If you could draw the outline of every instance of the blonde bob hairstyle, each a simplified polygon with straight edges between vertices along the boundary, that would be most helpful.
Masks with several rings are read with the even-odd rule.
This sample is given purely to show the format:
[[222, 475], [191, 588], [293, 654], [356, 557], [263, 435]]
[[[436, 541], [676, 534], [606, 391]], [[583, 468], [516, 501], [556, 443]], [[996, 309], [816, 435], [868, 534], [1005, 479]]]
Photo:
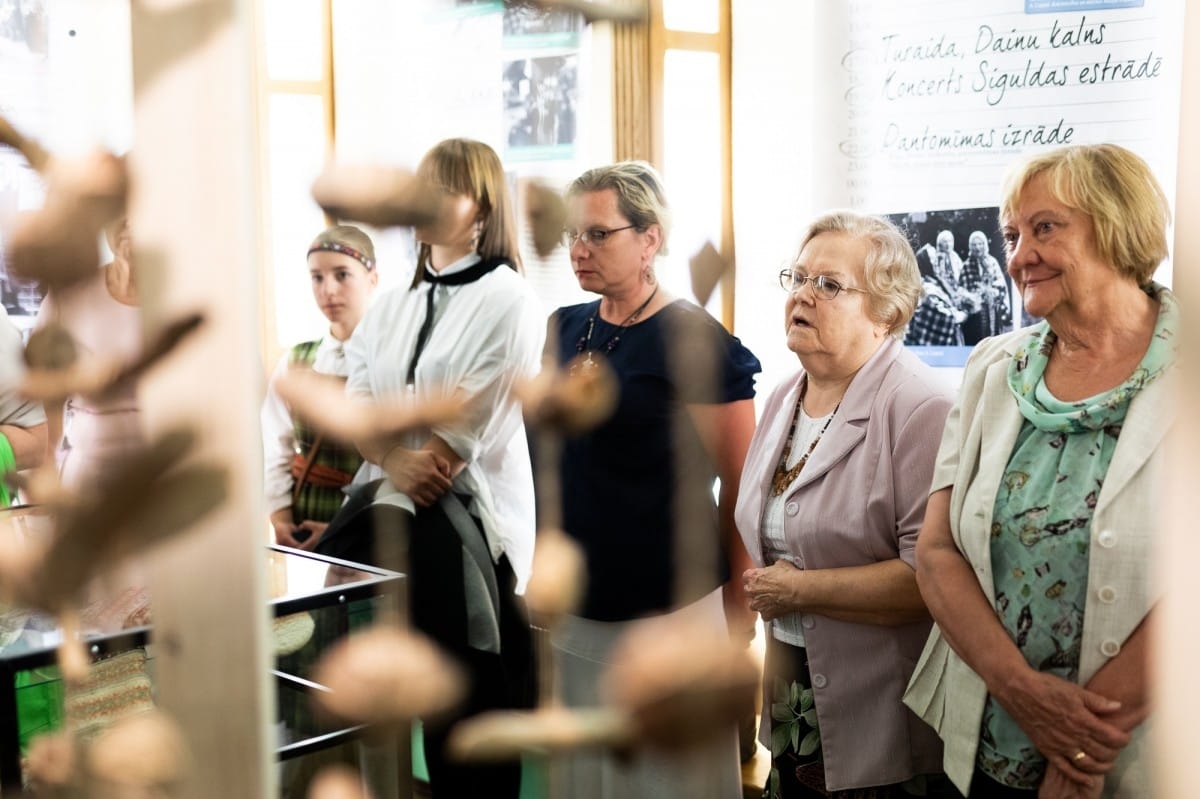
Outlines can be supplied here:
[[1031, 180], [1045, 173], [1048, 191], [1059, 202], [1088, 215], [1092, 221], [1097, 250], [1102, 259], [1119, 274], [1132, 279], [1140, 286], [1148, 285], [1155, 270], [1168, 255], [1167, 232], [1171, 217], [1167, 198], [1145, 161], [1131, 151], [1114, 144], [1069, 146], [1037, 155], [1017, 165], [1004, 180], [1000, 212], [1002, 223], [1013, 218], [1022, 193]]
[[658, 254], [668, 255], [667, 243], [671, 225], [671, 215], [661, 178], [653, 167], [645, 161], [626, 161], [594, 168], [583, 173], [570, 184], [566, 193], [568, 199], [587, 193], [614, 190], [619, 211], [639, 233], [644, 232], [652, 226], [657, 224], [662, 234]]
[[812, 221], [807, 228], [795, 260], [798, 260], [805, 246], [819, 235], [827, 233], [841, 233], [869, 244], [862, 268], [864, 284], [861, 288], [868, 292], [866, 299], [867, 315], [875, 322], [887, 327], [890, 336], [901, 339], [923, 293], [920, 274], [913, 250], [903, 234], [890, 221], [850, 210], [837, 210], [826, 213]]
[[[513, 203], [502, 163], [493, 149], [482, 142], [457, 137], [438, 143], [423, 157], [417, 168], [417, 174], [422, 178], [452, 193], [467, 195], [478, 204], [481, 221], [481, 229], [476, 251], [484, 259], [504, 257], [519, 274], [523, 272]], [[430, 260], [432, 247], [422, 242], [418, 249], [418, 262], [412, 285], [418, 285]]]

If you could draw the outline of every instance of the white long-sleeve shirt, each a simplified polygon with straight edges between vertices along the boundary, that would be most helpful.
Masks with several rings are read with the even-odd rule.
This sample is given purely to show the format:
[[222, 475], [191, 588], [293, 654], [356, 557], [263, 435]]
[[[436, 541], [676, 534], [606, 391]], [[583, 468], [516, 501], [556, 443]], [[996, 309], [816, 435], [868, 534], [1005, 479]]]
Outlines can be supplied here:
[[[291, 465], [296, 449], [293, 418], [286, 404], [275, 389], [276, 381], [288, 371], [291, 355], [291, 348], [282, 357], [272, 375], [260, 413], [264, 458], [264, 478], [265, 492], [269, 513], [291, 506], [294, 481], [291, 470]], [[312, 368], [318, 373], [343, 377], [348, 375], [343, 343], [328, 334], [320, 339]]]
[[[432, 433], [443, 439], [467, 464], [454, 480], [454, 489], [474, 497], [470, 510], [481, 518], [493, 560], [506, 553], [522, 592], [531, 570], [535, 528], [533, 479], [521, 407], [513, 395], [513, 385], [538, 373], [545, 332], [545, 319], [538, 300], [524, 278], [506, 266], [500, 266], [474, 282], [454, 287], [423, 282], [417, 288], [397, 287], [380, 296], [356, 329], [346, 347], [349, 393], [381, 400], [425, 399], [460, 392], [471, 401], [465, 416], [455, 423], [407, 433], [401, 445], [419, 449]], [[404, 385], [430, 290], [435, 292], [434, 325], [417, 366], [412, 393]], [[354, 483], [359, 484], [384, 475], [377, 465], [365, 463]], [[443, 276], [472, 267], [480, 258], [473, 254], [441, 270]]]

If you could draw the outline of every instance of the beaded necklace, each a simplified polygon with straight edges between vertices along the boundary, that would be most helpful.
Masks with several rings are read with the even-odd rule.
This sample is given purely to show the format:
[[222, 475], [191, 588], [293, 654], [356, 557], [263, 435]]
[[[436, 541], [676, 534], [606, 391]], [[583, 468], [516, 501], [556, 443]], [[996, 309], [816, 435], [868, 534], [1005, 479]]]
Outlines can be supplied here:
[[803, 400], [807, 389], [807, 380], [796, 403], [796, 408], [783, 451], [772, 478], [771, 493], [773, 497], [781, 496], [802, 471], [815, 447], [829, 426], [840, 407], [840, 400], [827, 418], [824, 424], [798, 462], [790, 470], [785, 466], [790, 456], [794, 437], [802, 407]]
[[[602, 349], [606, 355], [612, 352], [619, 342], [622, 331], [637, 320], [656, 295], [658, 288], [656, 284], [654, 289], [646, 300], [637, 308], [618, 326], [616, 332], [596, 349]], [[577, 354], [586, 354], [585, 359], [578, 369], [585, 370], [595, 368], [596, 364], [592, 355], [594, 351], [589, 347], [594, 328], [595, 322], [599, 312], [599, 304], [595, 313], [590, 317], [586, 334], [577, 341]]]

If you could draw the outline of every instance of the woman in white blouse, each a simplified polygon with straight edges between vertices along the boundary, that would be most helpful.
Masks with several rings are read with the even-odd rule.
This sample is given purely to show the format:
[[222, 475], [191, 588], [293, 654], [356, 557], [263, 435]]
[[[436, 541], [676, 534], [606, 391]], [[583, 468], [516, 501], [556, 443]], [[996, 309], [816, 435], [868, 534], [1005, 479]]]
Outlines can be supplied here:
[[[528, 579], [534, 544], [534, 500], [532, 472], [522, 414], [512, 387], [538, 372], [546, 322], [535, 296], [521, 274], [513, 205], [501, 161], [491, 148], [475, 140], [455, 139], [440, 142], [421, 161], [417, 174], [448, 192], [454, 210], [433, 227], [417, 227], [418, 265], [412, 284], [383, 293], [364, 318], [347, 348], [350, 393], [387, 401], [410, 396], [416, 401], [455, 394], [467, 400], [467, 412], [452, 423], [359, 443], [366, 463], [359, 481], [385, 476], [371, 499], [412, 513], [409, 555], [412, 622], [460, 660], [470, 673], [472, 686], [464, 716], [491, 708], [524, 705], [532, 700], [532, 651], [528, 628], [517, 596]], [[449, 722], [425, 727], [426, 759], [435, 796], [516, 796], [519, 789], [520, 763], [484, 767], [445, 763], [441, 750]], [[483, 615], [496, 622], [481, 626], [463, 575], [463, 565], [499, 591], [499, 604]], [[456, 533], [461, 540], [450, 550], [428, 551]], [[373, 522], [376, 536], [392, 532]]]
[[314, 300], [330, 324], [327, 333], [320, 338], [296, 344], [282, 357], [273, 376], [260, 414], [264, 449], [265, 492], [276, 544], [312, 550], [345, 499], [342, 491], [362, 464], [362, 458], [354, 448], [326, 439], [301, 420], [294, 417], [274, 388], [275, 381], [290, 368], [307, 367], [322, 374], [346, 377], [345, 345], [363, 316], [378, 281], [373, 243], [364, 232], [353, 226], [339, 224], [318, 234], [308, 249], [307, 263]]

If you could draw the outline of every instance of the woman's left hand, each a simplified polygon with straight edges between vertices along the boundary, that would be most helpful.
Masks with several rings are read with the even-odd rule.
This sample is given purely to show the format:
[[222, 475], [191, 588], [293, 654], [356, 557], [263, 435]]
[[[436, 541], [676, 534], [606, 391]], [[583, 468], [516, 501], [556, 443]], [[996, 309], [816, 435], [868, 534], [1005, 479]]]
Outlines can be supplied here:
[[312, 520], [306, 520], [297, 525], [297, 530], [302, 536], [306, 530], [307, 534], [301, 541], [297, 536], [298, 544], [298, 548], [309, 551], [313, 551], [323, 535], [329, 524]]
[[767, 621], [800, 610], [797, 599], [797, 584], [803, 572], [788, 561], [780, 560], [764, 568], [747, 569], [743, 575], [746, 596], [751, 609], [760, 613], [763, 619]]

